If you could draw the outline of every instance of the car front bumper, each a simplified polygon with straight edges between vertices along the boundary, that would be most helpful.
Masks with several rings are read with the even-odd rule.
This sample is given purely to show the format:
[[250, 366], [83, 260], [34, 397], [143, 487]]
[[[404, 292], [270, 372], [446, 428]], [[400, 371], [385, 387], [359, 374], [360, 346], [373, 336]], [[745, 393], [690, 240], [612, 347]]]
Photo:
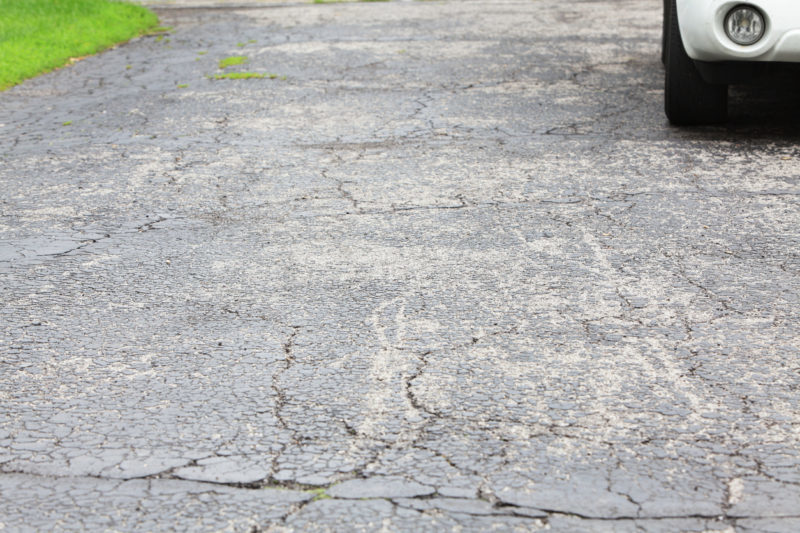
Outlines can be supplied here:
[[[800, 62], [800, 0], [709, 0], [705, 1], [693, 0], [676, 0], [681, 36], [688, 56], [694, 60], [710, 62], [718, 61], [795, 62]], [[742, 4], [748, 4], [757, 7], [764, 16], [766, 24], [766, 34], [755, 44], [748, 46], [739, 45], [731, 41], [725, 33], [723, 26], [726, 14], [734, 7]]]

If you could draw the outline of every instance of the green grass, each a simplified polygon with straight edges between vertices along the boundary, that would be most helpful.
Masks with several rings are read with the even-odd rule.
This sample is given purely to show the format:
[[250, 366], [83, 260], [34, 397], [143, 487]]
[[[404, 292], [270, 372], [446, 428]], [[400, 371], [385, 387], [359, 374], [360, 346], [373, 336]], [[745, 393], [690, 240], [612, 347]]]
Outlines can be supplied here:
[[217, 80], [228, 79], [234, 80], [249, 79], [262, 79], [266, 78], [273, 79], [285, 79], [285, 77], [278, 76], [277, 74], [270, 74], [250, 72], [237, 72], [233, 73], [217, 74], [213, 78]]
[[62, 66], [74, 59], [93, 54], [141, 34], [158, 23], [157, 16], [143, 7], [109, 0], [0, 0], [0, 90], [4, 90], [26, 79]]
[[232, 56], [220, 60], [218, 65], [220, 69], [224, 69], [232, 66], [239, 65], [244, 63], [248, 60], [247, 56]]
[[[229, 72], [227, 73], [215, 74], [212, 79], [219, 80], [227, 79], [230, 80], [257, 79], [262, 79], [266, 78], [271, 79], [278, 79], [285, 80], [287, 76], [279, 76], [278, 74], [249, 72]], [[219, 60], [218, 65], [219, 69], [223, 70], [229, 67], [243, 64], [248, 61], [248, 56], [232, 56]]]
[[313, 4], [323, 4], [342, 3], [346, 3], [354, 1], [359, 2], [386, 2], [390, 0], [313, 0]]

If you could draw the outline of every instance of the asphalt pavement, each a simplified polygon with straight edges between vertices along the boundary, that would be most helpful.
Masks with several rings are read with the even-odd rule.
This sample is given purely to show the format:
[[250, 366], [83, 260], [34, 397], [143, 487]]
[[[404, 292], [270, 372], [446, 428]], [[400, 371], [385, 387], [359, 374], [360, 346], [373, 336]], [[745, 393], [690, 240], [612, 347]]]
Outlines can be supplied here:
[[[0, 93], [0, 531], [497, 531], [800, 532], [800, 103], [793, 83], [734, 90], [729, 125], [677, 130], [664, 117], [660, 1], [434, 1], [309, 4], [179, 1], [156, 8], [168, 33], [146, 36]], [[243, 63], [221, 69], [221, 59], [244, 56]]]

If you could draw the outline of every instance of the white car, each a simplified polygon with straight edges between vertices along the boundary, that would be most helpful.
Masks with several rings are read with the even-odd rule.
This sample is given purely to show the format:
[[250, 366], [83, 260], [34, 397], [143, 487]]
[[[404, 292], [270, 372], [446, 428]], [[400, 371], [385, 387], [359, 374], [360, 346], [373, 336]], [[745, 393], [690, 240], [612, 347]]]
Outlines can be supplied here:
[[724, 122], [727, 118], [728, 85], [748, 82], [769, 71], [796, 67], [800, 62], [800, 0], [664, 0], [664, 11], [662, 45], [662, 60], [666, 67], [665, 98], [665, 111], [670, 122], [677, 125], [705, 124]]

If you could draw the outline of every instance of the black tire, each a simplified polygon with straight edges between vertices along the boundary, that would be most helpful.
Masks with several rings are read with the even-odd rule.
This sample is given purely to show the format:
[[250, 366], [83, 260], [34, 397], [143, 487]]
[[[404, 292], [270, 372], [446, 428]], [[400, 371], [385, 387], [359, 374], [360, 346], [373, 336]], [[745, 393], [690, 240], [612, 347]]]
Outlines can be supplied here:
[[695, 125], [720, 123], [727, 121], [727, 104], [728, 94], [727, 85], [707, 83], [701, 76], [693, 61], [686, 53], [679, 30], [676, 0], [670, 0], [669, 18], [665, 21], [667, 27], [665, 48], [666, 52], [665, 63], [666, 68], [665, 83], [665, 112], [670, 122], [675, 125]]
[[662, 31], [661, 54], [661, 58], [662, 64], [666, 65], [667, 53], [667, 37], [669, 29], [670, 10], [671, 0], [663, 0], [663, 17]]

